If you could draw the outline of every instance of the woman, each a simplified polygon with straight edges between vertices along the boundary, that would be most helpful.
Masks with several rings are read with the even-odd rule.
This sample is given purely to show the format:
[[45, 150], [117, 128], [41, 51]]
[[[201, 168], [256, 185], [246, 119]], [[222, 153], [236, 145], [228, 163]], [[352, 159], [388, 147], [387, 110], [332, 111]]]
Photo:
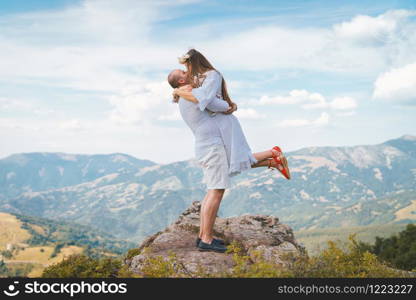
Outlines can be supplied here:
[[[217, 139], [207, 137], [201, 140], [196, 134], [196, 156], [204, 171], [204, 181], [207, 185], [208, 192], [201, 205], [201, 222], [199, 238], [197, 240], [197, 246], [200, 250], [224, 252], [226, 249], [222, 241], [213, 238], [213, 227], [218, 209], [224, 193], [225, 189], [230, 187], [230, 178], [246, 170], [257, 167], [277, 168], [286, 178], [290, 179], [287, 161], [279, 147], [275, 146], [270, 150], [257, 153], [252, 153], [238, 120], [234, 115], [230, 114], [217, 113], [212, 116], [214, 122], [212, 126], [218, 127], [210, 131], [204, 131], [217, 135]], [[192, 84], [193, 89], [181, 88], [175, 88], [173, 95], [178, 96], [195, 104], [201, 112], [205, 111], [206, 107], [219, 99], [226, 101], [230, 107], [237, 108], [228, 95], [225, 81], [221, 75], [199, 51], [192, 49], [178, 60], [187, 67], [186, 79], [168, 78], [172, 86], [178, 85], [172, 81]], [[197, 130], [190, 125], [193, 132], [197, 132]], [[204, 127], [197, 123], [196, 127]]]

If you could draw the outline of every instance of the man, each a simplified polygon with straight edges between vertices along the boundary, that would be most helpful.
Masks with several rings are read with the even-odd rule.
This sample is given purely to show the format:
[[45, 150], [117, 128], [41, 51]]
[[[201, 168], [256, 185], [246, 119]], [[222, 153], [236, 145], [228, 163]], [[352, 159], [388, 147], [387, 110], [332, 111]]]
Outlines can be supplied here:
[[[183, 90], [190, 91], [192, 90], [192, 86], [187, 81], [187, 77], [185, 71], [179, 69], [175, 69], [169, 74], [168, 79], [169, 84], [174, 88], [179, 88]], [[235, 102], [231, 102], [231, 107], [225, 112], [221, 111], [224, 104], [221, 101], [218, 105], [218, 101], [214, 101], [214, 103], [210, 103], [205, 110], [212, 116], [216, 114], [219, 108], [219, 112], [226, 114], [231, 114], [237, 110], [237, 106]], [[173, 101], [174, 103], [178, 103], [179, 99], [179, 95], [175, 95]]]
[[[228, 171], [228, 162], [220, 130], [214, 116], [218, 113], [231, 114], [237, 109], [236, 103], [232, 103], [232, 107], [225, 101], [219, 98], [213, 99], [202, 112], [199, 108], [197, 104], [178, 97], [173, 101], [179, 103], [180, 112], [185, 122], [190, 128], [194, 134], [195, 138], [195, 149], [196, 157], [202, 166], [204, 173], [204, 182], [207, 182], [208, 191], [202, 203], [200, 217], [200, 229], [199, 236], [196, 241], [196, 245], [200, 251], [208, 251], [225, 252], [227, 249], [222, 240], [213, 238], [213, 228], [218, 210], [221, 201], [225, 190], [223, 187], [227, 186], [225, 181], [229, 180]], [[192, 87], [188, 85], [186, 72], [182, 70], [173, 70], [168, 77], [168, 81], [173, 88], [179, 88], [190, 91]]]

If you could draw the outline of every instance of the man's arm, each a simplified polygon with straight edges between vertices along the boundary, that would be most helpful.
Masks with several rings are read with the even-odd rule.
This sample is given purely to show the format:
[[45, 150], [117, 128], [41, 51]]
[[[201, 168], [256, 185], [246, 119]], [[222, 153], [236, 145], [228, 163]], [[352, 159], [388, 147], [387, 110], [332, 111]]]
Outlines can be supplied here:
[[176, 95], [183, 98], [184, 99], [197, 104], [199, 102], [193, 95], [191, 91], [192, 90], [192, 86], [190, 85], [184, 85], [184, 86], [174, 89], [173, 94], [174, 98]]
[[[206, 108], [211, 111], [214, 112], [220, 112], [224, 113], [229, 114], [236, 110], [237, 108], [236, 104], [232, 102], [232, 107], [230, 107], [228, 103], [225, 101], [221, 99], [217, 98], [215, 98], [207, 104]], [[190, 85], [186, 85], [174, 90], [174, 94], [179, 96], [190, 102], [198, 103], [199, 102], [192, 94], [192, 86]]]
[[218, 98], [217, 98], [208, 103], [206, 107], [206, 108], [211, 111], [214, 112], [225, 112], [229, 110], [231, 108], [227, 102]]

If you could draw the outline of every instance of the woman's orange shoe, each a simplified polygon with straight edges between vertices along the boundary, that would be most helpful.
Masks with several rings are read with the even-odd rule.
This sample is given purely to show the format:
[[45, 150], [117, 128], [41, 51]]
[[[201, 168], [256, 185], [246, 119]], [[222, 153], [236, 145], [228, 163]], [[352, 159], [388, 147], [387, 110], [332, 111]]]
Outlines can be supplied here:
[[[277, 169], [281, 172], [284, 177], [289, 180], [291, 178], [287, 160], [280, 148], [277, 146], [275, 146], [271, 149], [279, 152], [279, 154], [278, 155], [274, 154], [273, 150], [272, 152], [272, 157], [274, 161], [275, 161], [277, 165]], [[270, 167], [270, 161], [269, 163], [269, 169]]]

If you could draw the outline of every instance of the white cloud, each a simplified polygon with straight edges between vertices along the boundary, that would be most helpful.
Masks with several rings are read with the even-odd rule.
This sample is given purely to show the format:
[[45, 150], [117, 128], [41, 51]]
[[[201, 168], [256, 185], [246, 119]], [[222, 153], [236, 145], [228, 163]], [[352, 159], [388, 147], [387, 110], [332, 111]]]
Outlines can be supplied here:
[[[89, 102], [89, 96], [86, 91], [100, 92], [100, 98], [107, 100], [111, 109], [106, 115], [116, 125], [134, 124], [143, 130], [157, 119], [162, 120], [172, 112], [171, 89], [165, 81], [166, 76], [159, 71], [172, 67], [178, 67], [176, 56], [183, 50], [179, 45], [163, 44], [154, 44], [150, 42], [153, 23], [175, 17], [175, 14], [164, 14], [169, 7], [196, 1], [181, 1], [173, 3], [169, 1], [143, 1], [125, 0], [121, 1], [99, 0], [86, 0], [77, 5], [51, 11], [43, 11], [5, 15], [0, 18], [1, 33], [0, 38], [0, 82], [51, 87], [62, 87], [77, 91]], [[36, 115], [51, 115], [55, 110], [27, 104], [23, 102], [1, 100], [0, 107], [15, 110], [32, 109]], [[60, 124], [60, 128], [74, 129], [78, 126], [76, 122]]]
[[320, 117], [313, 121], [312, 120], [312, 125], [323, 126], [323, 125], [327, 125], [329, 122], [329, 114], [325, 112], [322, 112], [320, 116]]
[[55, 110], [44, 106], [40, 106], [40, 105], [36, 103], [38, 101], [31, 99], [22, 99], [8, 98], [0, 97], [0, 111], [11, 113], [30, 112], [36, 115], [43, 116], [52, 114], [56, 112]]
[[416, 11], [400, 10], [393, 10], [375, 17], [364, 15], [359, 15], [355, 17], [350, 21], [334, 25], [334, 32], [339, 38], [356, 43], [369, 46], [380, 46], [386, 43], [392, 42], [402, 29], [406, 27], [409, 17], [416, 15]]
[[265, 118], [265, 115], [259, 113], [259, 112], [252, 108], [241, 108], [243, 109], [238, 108], [234, 113], [238, 118], [243, 119], [250, 119], [254, 120], [261, 119]]
[[351, 116], [355, 115], [357, 113], [354, 111], [348, 111], [346, 112], [340, 112], [336, 113], [336, 116], [344, 117]]
[[[72, 6], [60, 11], [28, 13], [4, 18], [0, 21], [2, 32], [0, 39], [0, 56], [7, 58], [0, 61], [0, 77], [7, 78], [17, 77], [24, 80], [39, 78], [44, 83], [91, 90], [111, 90], [118, 87], [132, 77], [119, 70], [126, 66], [133, 69], [165, 69], [170, 66], [176, 66], [176, 56], [184, 51], [182, 43], [175, 42], [157, 43], [151, 42], [150, 30], [152, 24], [170, 16], [164, 13], [169, 2], [133, 1], [93, 1], [89, 0], [78, 6]], [[239, 70], [262, 70], [284, 68], [312, 69], [318, 71], [369, 72], [378, 72], [389, 64], [401, 59], [415, 56], [413, 49], [414, 38], [411, 33], [414, 25], [405, 21], [412, 12], [406, 11], [394, 11], [375, 17], [363, 16], [334, 26], [334, 28], [291, 29], [275, 26], [259, 26], [230, 35], [225, 32], [219, 36], [204, 36], [196, 29], [188, 32], [189, 40], [194, 40], [200, 49], [223, 68]], [[363, 19], [378, 20], [370, 23], [394, 24], [392, 47], [383, 48], [358, 45], [345, 45], [354, 36], [355, 28], [362, 28]], [[388, 25], [374, 25], [376, 32]], [[36, 24], [36, 26], [25, 26], [25, 24]], [[214, 23], [208, 26], [221, 26]], [[53, 80], [42, 80], [48, 77]]]
[[286, 68], [299, 67], [303, 69], [317, 68], [321, 69], [316, 63], [315, 57], [319, 53], [326, 43], [326, 29], [291, 29], [274, 26], [257, 26], [252, 29], [243, 31], [231, 35], [223, 34], [222, 36], [212, 37], [208, 40], [199, 40], [199, 47], [205, 52], [211, 54], [219, 64], [229, 69], [263, 70], [267, 70], [279, 68]]
[[276, 104], [303, 104], [301, 108], [314, 108], [325, 107], [326, 103], [325, 98], [321, 94], [308, 92], [307, 90], [291, 90], [287, 96], [277, 96], [271, 97], [266, 95], [261, 97], [259, 101], [259, 105]]
[[[70, 153], [89, 153], [93, 154], [121, 152], [129, 154], [142, 159], [149, 159], [163, 163], [193, 158], [193, 136], [190, 129], [178, 127], [145, 125], [140, 127], [133, 125], [125, 124], [121, 127], [107, 120], [87, 120], [75, 119], [62, 120], [58, 119], [54, 120], [17, 118], [0, 118], [0, 136], [8, 143], [3, 143], [0, 149], [0, 157], [11, 153], [56, 151]], [[167, 156], [166, 145], [175, 145], [170, 150]], [[76, 130], [80, 126], [85, 130]]]
[[322, 112], [320, 116], [316, 119], [315, 120], [299, 119], [292, 119], [284, 120], [276, 124], [279, 127], [287, 128], [288, 127], [294, 127], [315, 126], [324, 126], [328, 124], [329, 122], [329, 114], [325, 112]]
[[318, 93], [312, 93], [309, 98], [308, 101], [309, 99], [311, 103], [306, 103], [301, 106], [302, 108], [306, 109], [325, 108], [327, 105], [325, 98], [320, 94]]
[[154, 120], [159, 119], [171, 114], [173, 109], [178, 110], [177, 104], [171, 102], [171, 94], [172, 90], [167, 82], [154, 82], [141, 80], [135, 83], [131, 83], [120, 90], [118, 94], [110, 97], [109, 102], [114, 107], [110, 114], [110, 119], [118, 124], [142, 124], [150, 123]]
[[157, 119], [161, 121], [175, 121], [182, 120], [182, 118], [180, 114], [179, 110], [176, 110], [172, 112], [171, 113], [159, 116]]
[[171, 1], [142, 1], [126, 0], [120, 1], [98, 0], [86, 0], [77, 5], [69, 6], [59, 10], [22, 13], [2, 16], [0, 20], [1, 33], [0, 38], [0, 80], [8, 82], [33, 83], [39, 85], [65, 87], [81, 90], [106, 91], [114, 92], [123, 87], [126, 81], [135, 80], [139, 77], [144, 77], [143, 71], [165, 69], [170, 66], [178, 66], [174, 55], [181, 50], [180, 46], [168, 44], [157, 45], [150, 42], [152, 24], [175, 16], [164, 13], [169, 6], [173, 5]]
[[[174, 37], [181, 36], [181, 29], [175, 28], [175, 36], [170, 30], [160, 33], [162, 41], [166, 34], [165, 42], [154, 42], [151, 33], [153, 24], [176, 16], [171, 14], [170, 5], [181, 5], [184, 1], [173, 4], [169, 1], [133, 1], [85, 0], [80, 5], [52, 11], [25, 13], [1, 17], [0, 56], [5, 59], [0, 60], [0, 80], [17, 80], [22, 81], [35, 80], [42, 85], [55, 85], [79, 89], [111, 91], [117, 90], [128, 80], [144, 75], [140, 71], [159, 70], [177, 66], [176, 56], [183, 53], [186, 44], [190, 40], [221, 68], [237, 70], [275, 70], [281, 68], [326, 71], [354, 72], [358, 74], [374, 74], [393, 64], [415, 58], [414, 44], [416, 39], [413, 33], [416, 25], [408, 20], [415, 12], [406, 10], [390, 11], [375, 17], [365, 16], [358, 16], [349, 21], [337, 24], [332, 28], [307, 28], [295, 29], [272, 25], [259, 26], [230, 33], [223, 30], [221, 34], [212, 36], [207, 29], [206, 34], [196, 27], [186, 27], [187, 39], [179, 41]], [[375, 32], [391, 32], [391, 38], [384, 48], [348, 43], [352, 39], [364, 40], [373, 36]], [[203, 25], [209, 28], [223, 25], [217, 21]], [[135, 76], [126, 72], [122, 68], [128, 68], [135, 71]]]
[[[12, 129], [19, 131], [21, 130], [28, 129], [24, 126], [22, 126], [22, 124], [14, 120], [10, 120], [9, 118], [0, 118], [0, 129], [5, 129], [6, 132]], [[33, 130], [33, 127], [32, 128]]]
[[4, 111], [19, 110], [29, 110], [33, 109], [33, 105], [32, 105], [29, 103], [19, 99], [15, 99], [0, 97], [0, 110]]
[[[186, 34], [193, 36], [199, 48], [210, 57], [215, 57], [215, 65], [232, 70], [247, 70], [256, 71], [282, 69], [293, 69], [350, 73], [358, 74], [362, 76], [371, 76], [390, 66], [416, 57], [413, 50], [416, 39], [415, 34], [415, 23], [411, 17], [415, 11], [399, 10], [392, 10], [375, 17], [367, 16], [360, 16], [327, 28], [323, 27], [294, 29], [276, 25], [260, 26], [255, 26], [251, 29], [238, 32], [233, 32], [232, 36], [225, 32], [213, 36], [210, 32], [197, 29], [198, 35], [187, 29]], [[209, 24], [211, 28], [217, 26], [225, 26], [220, 21], [216, 24]]]
[[344, 96], [340, 97], [336, 97], [329, 103], [322, 94], [318, 93], [312, 93], [305, 90], [291, 90], [287, 96], [277, 96], [271, 97], [267, 95], [262, 96], [258, 102], [259, 105], [276, 105], [274, 104], [281, 105], [285, 104], [290, 105], [298, 104], [301, 108], [306, 109], [324, 109], [329, 108], [335, 110], [348, 110], [356, 108], [357, 104], [356, 100], [350, 97]]
[[85, 128], [85, 127], [81, 122], [80, 120], [76, 119], [70, 119], [72, 120], [68, 120], [59, 122], [59, 127], [63, 129], [74, 131], [78, 131], [86, 129]]
[[277, 124], [278, 127], [284, 127], [282, 128], [289, 127], [300, 127], [308, 125], [312, 124], [311, 123], [311, 121], [304, 119], [286, 119], [288, 120], [284, 120]]
[[43, 108], [38, 108], [34, 110], [33, 113], [37, 115], [45, 116], [46, 115], [50, 115], [55, 113], [57, 112], [53, 109]]
[[357, 107], [357, 103], [356, 100], [350, 97], [335, 97], [333, 101], [329, 103], [330, 108], [334, 109], [335, 110], [349, 110], [354, 109]]
[[412, 63], [400, 68], [395, 68], [378, 76], [374, 84], [373, 98], [376, 99], [392, 101], [403, 101], [416, 100], [416, 63]]
[[[25, 104], [0, 102], [0, 107], [7, 107], [7, 111], [32, 110], [35, 114], [46, 116], [43, 120], [22, 118], [10, 123], [0, 119], [0, 128], [3, 136], [17, 145], [14, 149], [26, 149], [27, 145], [46, 145], [52, 141], [64, 151], [79, 149], [86, 151], [102, 151], [112, 149], [134, 153], [141, 157], [147, 152], [150, 156], [155, 155], [162, 161], [167, 159], [163, 150], [154, 155], [156, 145], [162, 149], [169, 129], [169, 139], [175, 143], [180, 139], [182, 143], [192, 142], [191, 132], [177, 129], [158, 126], [153, 121], [174, 120], [178, 118], [177, 106], [171, 103], [171, 89], [165, 82], [165, 71], [178, 66], [176, 57], [185, 51], [190, 40], [199, 49], [221, 70], [244, 71], [251, 70], [260, 72], [270, 70], [279, 75], [283, 69], [301, 73], [305, 71], [353, 73], [359, 79], [374, 78], [380, 73], [393, 67], [404, 66], [416, 60], [415, 43], [415, 22], [409, 17], [411, 12], [390, 11], [375, 17], [358, 17], [337, 25], [324, 27], [291, 28], [273, 24], [233, 27], [232, 32], [222, 22], [233, 22], [234, 20], [209, 20], [206, 24], [196, 21], [194, 26], [183, 25], [188, 34], [182, 35], [178, 25], [167, 28], [163, 21], [179, 16], [168, 6], [181, 5], [185, 1], [133, 1], [87, 0], [61, 9], [0, 16], [0, 82], [5, 86], [35, 86], [37, 92], [43, 88], [62, 87], [66, 89], [51, 89], [52, 93], [45, 94], [45, 98], [58, 97], [61, 91], [67, 100], [74, 92], [86, 101], [91, 101], [91, 96], [107, 100], [96, 112], [91, 110], [92, 119], [83, 119], [75, 114], [75, 118], [64, 121], [59, 120], [52, 109], [38, 106], [34, 101], [30, 107]], [[321, 109], [339, 111], [343, 114], [353, 114], [354, 104], [343, 95], [334, 99], [323, 94], [299, 89], [282, 96], [264, 96], [264, 104], [287, 104], [298, 105], [303, 109]], [[315, 119], [300, 118], [281, 121], [284, 126], [323, 126], [329, 123], [329, 113], [323, 112]], [[230, 72], [234, 77], [226, 78], [233, 92], [257, 86], [254, 80], [248, 86], [236, 73]], [[251, 108], [239, 108], [235, 115], [248, 119], [260, 119], [265, 116]], [[109, 105], [108, 119], [101, 118]], [[131, 144], [132, 137], [137, 137], [137, 144]], [[38, 130], [40, 134], [31, 136], [32, 130]], [[176, 158], [184, 154], [178, 148]], [[146, 136], [146, 145], [142, 145], [143, 136]], [[59, 98], [55, 109], [59, 113]], [[212, 33], [217, 26], [219, 34]], [[82, 111], [86, 108], [80, 105], [78, 110]], [[85, 107], [92, 108], [92, 101]], [[201, 26], [205, 26], [206, 30], [201, 32]], [[373, 28], [366, 31], [365, 25]]]

